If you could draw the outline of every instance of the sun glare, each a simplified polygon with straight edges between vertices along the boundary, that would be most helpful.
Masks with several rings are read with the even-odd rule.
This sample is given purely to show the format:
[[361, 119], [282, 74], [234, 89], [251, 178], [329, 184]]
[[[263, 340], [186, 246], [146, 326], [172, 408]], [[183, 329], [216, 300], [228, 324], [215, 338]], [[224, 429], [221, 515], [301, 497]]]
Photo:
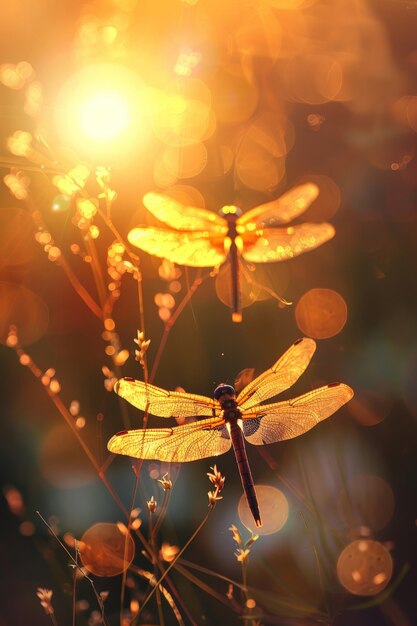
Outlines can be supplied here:
[[129, 108], [128, 104], [119, 93], [112, 91], [101, 91], [93, 95], [80, 105], [81, 111], [81, 126], [86, 136], [94, 140], [105, 142], [115, 138], [126, 129], [129, 124], [130, 118]]
[[145, 126], [143, 118], [146, 113], [146, 88], [140, 77], [130, 69], [116, 64], [94, 64], [84, 68], [72, 76], [63, 86], [57, 100], [55, 115], [56, 126], [61, 139], [74, 148], [82, 156], [100, 161], [107, 164], [122, 165], [136, 154], [143, 144]]

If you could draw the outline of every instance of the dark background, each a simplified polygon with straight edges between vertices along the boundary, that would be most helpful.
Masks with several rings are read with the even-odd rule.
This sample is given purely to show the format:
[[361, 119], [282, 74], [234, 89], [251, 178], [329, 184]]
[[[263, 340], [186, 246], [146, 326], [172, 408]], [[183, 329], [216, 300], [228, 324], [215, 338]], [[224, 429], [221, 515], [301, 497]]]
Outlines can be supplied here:
[[[237, 201], [244, 210], [278, 196], [302, 178], [321, 175], [333, 178], [341, 193], [340, 209], [328, 218], [322, 206], [314, 204], [304, 220], [329, 219], [336, 229], [336, 237], [317, 251], [264, 271], [273, 288], [294, 304], [281, 310], [274, 299], [258, 302], [245, 310], [242, 325], [231, 324], [229, 309], [217, 299], [212, 278], [205, 281], [172, 327], [154, 383], [165, 388], [183, 387], [188, 391], [210, 396], [218, 382], [231, 382], [243, 368], [267, 369], [302, 333], [295, 320], [295, 304], [312, 287], [334, 289], [346, 300], [349, 319], [339, 334], [320, 341], [308, 371], [294, 388], [294, 395], [334, 380], [344, 381], [355, 389], [355, 401], [302, 438], [270, 446], [265, 453], [251, 447], [248, 453], [256, 483], [279, 487], [289, 500], [290, 518], [282, 532], [261, 538], [251, 549], [248, 583], [290, 602], [295, 614], [265, 606], [273, 624], [316, 624], [314, 614], [303, 614], [303, 603], [328, 608], [328, 622], [337, 625], [381, 625], [408, 626], [416, 623], [416, 469], [417, 424], [416, 241], [417, 237], [415, 131], [400, 111], [399, 98], [416, 95], [417, 4], [392, 0], [388, 2], [313, 3], [302, 10], [318, 21], [316, 36], [334, 31], [335, 40], [347, 33], [357, 37], [351, 96], [346, 102], [302, 103], [293, 96], [284, 80], [283, 61], [257, 57], [252, 71], [259, 99], [252, 119], [267, 109], [293, 125], [295, 141], [285, 160], [285, 177], [273, 188], [252, 190], [238, 179], [234, 167], [224, 174], [213, 165], [218, 148], [250, 123], [219, 124], [215, 136], [207, 141], [208, 165], [198, 177], [184, 181], [201, 191], [210, 210]], [[121, 521], [122, 515], [39, 382], [23, 367], [10, 347], [1, 346], [2, 383], [0, 479], [4, 494], [12, 486], [20, 492], [24, 505], [16, 516], [1, 497], [1, 581], [0, 626], [48, 623], [35, 595], [37, 586], [52, 589], [58, 624], [71, 624], [72, 571], [67, 556], [36, 515], [37, 510], [55, 525], [60, 538], [67, 531], [79, 538], [92, 523]], [[34, 239], [30, 214], [34, 206], [40, 210], [49, 229], [88, 291], [96, 293], [89, 267], [66, 252], [77, 236], [70, 213], [52, 213], [50, 207], [57, 193], [48, 179], [31, 168], [31, 203], [19, 202], [1, 186], [2, 231], [1, 284], [24, 286], [44, 302], [36, 319], [34, 299], [19, 313], [31, 328], [48, 327], [24, 347], [43, 372], [52, 367], [62, 387], [60, 396], [67, 407], [76, 398], [87, 424], [81, 433], [101, 463], [106, 457], [106, 439], [125, 426], [118, 398], [104, 390], [101, 366], [113, 367], [104, 352], [102, 325], [76, 296], [61, 269], [50, 262]], [[45, 102], [40, 127], [47, 130], [57, 90], [78, 64], [73, 46], [82, 14], [105, 16], [116, 10], [113, 5], [41, 2], [7, 2], [1, 8], [1, 63], [31, 62], [44, 89]], [[173, 51], [193, 7], [168, 1], [163, 11], [147, 2], [130, 12], [126, 40], [130, 56], [119, 59], [156, 87], [162, 86]], [[185, 558], [238, 581], [241, 575], [228, 526], [239, 523], [236, 509], [242, 490], [232, 454], [215, 460], [227, 478], [224, 497]], [[350, 596], [337, 581], [336, 562], [341, 549], [360, 535], [360, 527], [370, 528], [371, 537], [389, 546], [394, 565], [392, 578], [383, 597]], [[176, 479], [169, 510], [160, 538], [182, 546], [206, 513], [207, 474], [212, 459], [168, 469]], [[132, 225], [146, 219], [140, 200], [144, 193], [154, 188], [153, 165], [160, 148], [155, 138], [148, 149], [112, 175], [112, 186], [119, 193], [111, 216], [124, 238]], [[213, 27], [211, 44], [219, 58], [201, 76], [219, 99], [215, 77], [230, 61], [226, 33], [240, 15], [239, 7], [214, 3], [199, 6]], [[127, 275], [114, 314], [121, 343], [131, 354], [121, 375], [143, 376], [133, 357], [135, 332], [140, 326], [135, 285]], [[152, 340], [148, 355], [151, 367], [164, 329], [153, 300], [155, 293], [167, 290], [157, 271], [160, 262], [141, 254], [146, 336]], [[173, 578], [197, 624], [240, 623], [238, 616], [175, 573]], [[1, 86], [2, 175], [9, 173], [6, 138], [18, 128], [36, 133], [38, 121], [24, 116], [22, 94]], [[106, 474], [125, 505], [129, 506], [134, 480], [128, 458], [115, 458]], [[120, 578], [95, 578], [97, 589], [112, 591], [106, 604], [111, 623], [118, 621]], [[56, 427], [57, 457], [51, 461], [58, 486], [44, 476], [45, 437]], [[151, 493], [160, 502], [163, 494], [145, 469], [136, 504], [143, 510]], [[96, 604], [86, 581], [79, 582], [78, 598], [90, 603], [77, 617], [78, 624], [86, 624]], [[365, 484], [361, 503], [351, 501], [351, 518], [343, 517], [343, 501], [356, 479]], [[380, 477], [391, 488], [396, 506], [388, 516], [390, 490], [374, 494], [366, 476]], [[10, 322], [10, 288], [2, 304], [2, 344]], [[102, 265], [111, 238], [104, 228], [97, 244]], [[182, 296], [194, 279], [196, 270], [182, 270]], [[224, 596], [228, 583], [200, 575]], [[307, 122], [310, 114], [324, 117], [318, 131]], [[372, 24], [378, 24], [380, 61], [370, 62], [378, 49]], [[317, 548], [324, 578], [321, 588], [313, 547]], [[140, 426], [137, 411], [128, 407], [130, 424]], [[34, 524], [29, 537], [22, 534], [22, 521]], [[148, 568], [137, 544], [136, 564]], [[289, 26], [297, 37], [297, 23], [292, 12]], [[152, 607], [148, 623], [158, 623]], [[287, 13], [276, 11], [283, 25]], [[242, 20], [249, 6], [243, 4]]]

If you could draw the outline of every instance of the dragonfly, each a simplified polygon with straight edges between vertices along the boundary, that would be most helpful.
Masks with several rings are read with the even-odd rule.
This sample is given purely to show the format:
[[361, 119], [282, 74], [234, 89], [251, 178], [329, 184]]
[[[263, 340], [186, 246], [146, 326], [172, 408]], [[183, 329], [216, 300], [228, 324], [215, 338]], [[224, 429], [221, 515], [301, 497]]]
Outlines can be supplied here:
[[[251, 263], [267, 263], [287, 260], [318, 247], [333, 237], [336, 232], [330, 223], [303, 223], [291, 226], [283, 226], [303, 213], [318, 196], [319, 188], [314, 183], [305, 183], [294, 187], [277, 199], [260, 205], [244, 213], [237, 206], [229, 205], [222, 207], [218, 214], [206, 209], [187, 206], [167, 196], [152, 192], [145, 194], [143, 202], [148, 211], [169, 228], [144, 225], [133, 228], [128, 234], [128, 239], [131, 244], [148, 253], [180, 265], [195, 267], [219, 267], [227, 262], [230, 269], [230, 291], [226, 301], [232, 307], [232, 320], [239, 323], [242, 319], [242, 260]], [[244, 305], [251, 304], [250, 298]]]
[[213, 398], [179, 391], [169, 391], [132, 378], [123, 378], [116, 382], [115, 392], [138, 409], [163, 418], [195, 418], [195, 420], [174, 427], [137, 429], [119, 432], [108, 441], [109, 452], [147, 460], [158, 460], [164, 462], [188, 462], [221, 455], [233, 447], [243, 488], [249, 508], [258, 527], [262, 525], [254, 484], [245, 446], [245, 440], [254, 445], [270, 444], [293, 438], [301, 435], [334, 413], [352, 398], [353, 390], [345, 383], [331, 383], [289, 400], [263, 404], [295, 383], [308, 366], [316, 348], [316, 342], [309, 338], [300, 338], [275, 363], [272, 367], [261, 374], [244, 387], [236, 397], [234, 386], [224, 383], [216, 387]]

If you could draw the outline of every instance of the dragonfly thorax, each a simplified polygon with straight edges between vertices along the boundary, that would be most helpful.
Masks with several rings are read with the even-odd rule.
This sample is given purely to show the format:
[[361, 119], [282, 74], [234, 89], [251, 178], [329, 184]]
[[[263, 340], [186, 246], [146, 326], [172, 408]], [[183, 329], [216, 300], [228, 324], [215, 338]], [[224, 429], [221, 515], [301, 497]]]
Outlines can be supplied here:
[[225, 384], [221, 384], [215, 389], [214, 394], [214, 398], [218, 400], [224, 413], [224, 419], [227, 421], [232, 421], [240, 418], [241, 414], [236, 401], [236, 396], [235, 389], [230, 385]]
[[237, 403], [235, 399], [233, 398], [225, 398], [220, 401], [223, 410], [226, 411], [230, 411], [236, 409], [237, 409]]
[[[237, 420], [241, 419], [242, 415], [238, 407], [236, 401], [230, 401], [230, 404], [234, 404], [231, 406], [222, 405], [223, 411], [223, 416], [224, 420], [228, 423], [232, 422], [236, 422]], [[229, 402], [226, 404], [229, 405]]]

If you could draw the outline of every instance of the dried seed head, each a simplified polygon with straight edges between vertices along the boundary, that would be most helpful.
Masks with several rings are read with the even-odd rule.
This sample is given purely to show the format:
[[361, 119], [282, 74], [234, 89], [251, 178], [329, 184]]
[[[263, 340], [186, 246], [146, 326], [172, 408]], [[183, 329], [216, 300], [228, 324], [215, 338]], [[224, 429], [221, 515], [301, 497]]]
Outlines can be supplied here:
[[157, 507], [157, 501], [155, 501], [153, 495], [149, 501], [147, 501], [147, 506], [150, 513], [153, 514], [155, 511]]
[[175, 558], [179, 551], [179, 547], [178, 546], [172, 545], [166, 542], [164, 542], [161, 546], [160, 553], [159, 551], [160, 558], [164, 561], [168, 562], [172, 562]]
[[208, 493], [209, 507], [214, 507], [215, 504], [218, 500], [223, 499], [221, 498], [223, 497], [218, 495], [218, 491], [217, 489], [214, 491], [209, 491]]
[[232, 533], [233, 537], [233, 540], [240, 546], [244, 545], [243, 544], [241, 536], [239, 532], [239, 531], [235, 525], [231, 525], [229, 528], [229, 529]]
[[235, 555], [237, 559], [237, 561], [244, 563], [246, 563], [248, 559], [249, 553], [250, 551], [247, 549], [238, 549], [235, 553]]
[[161, 479], [158, 479], [158, 481], [161, 485], [165, 492], [172, 489], [172, 481], [169, 479], [168, 474], [169, 473], [165, 473]]
[[145, 340], [144, 331], [137, 331], [137, 338], [133, 340], [138, 345], [139, 350], [135, 350], [135, 359], [142, 365], [144, 365], [145, 354], [148, 349], [150, 344], [150, 340]]
[[43, 588], [37, 588], [37, 595], [40, 601], [41, 606], [43, 607], [47, 615], [52, 615], [54, 612], [51, 602], [52, 594], [53, 596], [53, 591], [49, 589]]
[[225, 481], [225, 477], [221, 475], [220, 471], [218, 470], [216, 465], [210, 468], [212, 471], [212, 473], [207, 473], [207, 475], [211, 483], [215, 486], [219, 493], [220, 492], [221, 492], [224, 486]]

